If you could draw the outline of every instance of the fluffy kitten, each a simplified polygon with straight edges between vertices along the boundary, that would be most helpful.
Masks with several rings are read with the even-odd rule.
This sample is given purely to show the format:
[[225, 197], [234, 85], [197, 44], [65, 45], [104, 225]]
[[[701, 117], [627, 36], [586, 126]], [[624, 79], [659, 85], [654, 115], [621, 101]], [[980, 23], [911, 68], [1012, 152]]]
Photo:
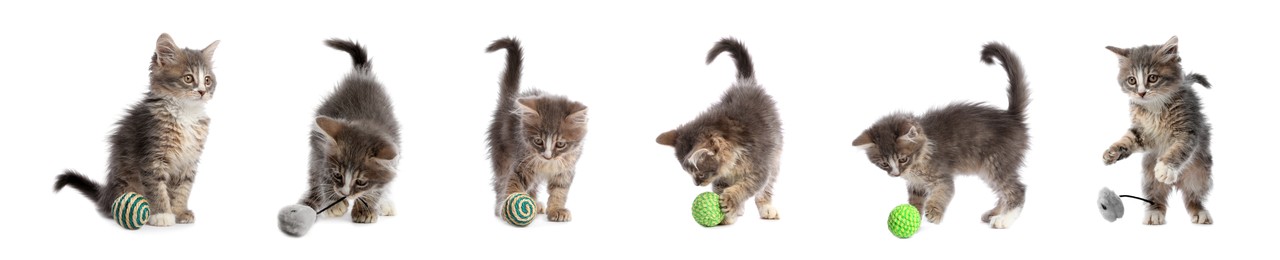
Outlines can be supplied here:
[[106, 185], [99, 184], [71, 169], [58, 176], [54, 188], [56, 192], [67, 185], [77, 189], [95, 203], [100, 214], [110, 219], [110, 207], [115, 197], [128, 192], [136, 192], [149, 199], [151, 211], [147, 225], [165, 226], [194, 223], [195, 215], [188, 207], [188, 200], [208, 131], [209, 119], [203, 107], [213, 96], [217, 83], [212, 68], [212, 56], [220, 41], [215, 41], [201, 50], [179, 48], [168, 34], [160, 34], [150, 65], [150, 87], [143, 100], [133, 106], [119, 122], [110, 137], [111, 148]]
[[1143, 161], [1143, 184], [1145, 196], [1156, 203], [1148, 206], [1144, 223], [1151, 225], [1164, 225], [1168, 194], [1175, 187], [1182, 191], [1184, 202], [1194, 224], [1213, 224], [1208, 210], [1203, 205], [1212, 186], [1211, 172], [1212, 158], [1210, 151], [1210, 126], [1201, 110], [1200, 99], [1192, 89], [1193, 83], [1199, 83], [1207, 88], [1211, 86], [1203, 75], [1193, 73], [1183, 74], [1178, 53], [1178, 40], [1176, 36], [1159, 46], [1149, 45], [1125, 49], [1109, 46], [1105, 47], [1119, 56], [1119, 73], [1117, 79], [1122, 91], [1129, 96], [1132, 125], [1121, 139], [1104, 152], [1103, 158], [1106, 165], [1110, 165], [1136, 152], [1146, 152]]
[[326, 41], [327, 46], [349, 53], [353, 61], [354, 68], [318, 109], [310, 138], [311, 146], [309, 180], [310, 188], [303, 196], [300, 203], [319, 210], [336, 200], [346, 198], [324, 213], [332, 217], [343, 216], [351, 206], [352, 221], [356, 223], [375, 223], [379, 215], [390, 216], [395, 214], [394, 206], [388, 196], [390, 183], [395, 178], [400, 143], [399, 126], [394, 114], [390, 98], [372, 73], [365, 49], [356, 43], [344, 40], [331, 39]]
[[720, 196], [721, 211], [726, 215], [721, 225], [732, 225], [743, 213], [743, 204], [749, 197], [754, 197], [761, 219], [779, 219], [779, 212], [772, 206], [773, 186], [778, 174], [782, 145], [781, 121], [774, 101], [756, 81], [752, 61], [744, 45], [736, 39], [725, 38], [715, 44], [706, 57], [706, 61], [709, 65], [721, 52], [727, 52], [733, 57], [738, 71], [737, 80], [723, 95], [718, 103], [712, 105], [693, 120], [658, 136], [655, 142], [675, 148], [675, 157], [697, 186], [712, 184], [712, 190]]
[[576, 163], [581, 155], [583, 142], [587, 131], [587, 106], [562, 96], [548, 94], [536, 89], [519, 93], [523, 56], [519, 41], [513, 38], [505, 38], [494, 41], [485, 51], [492, 52], [505, 49], [507, 53], [506, 68], [501, 77], [498, 105], [488, 132], [487, 144], [494, 174], [492, 182], [496, 194], [495, 214], [501, 214], [501, 203], [510, 193], [525, 192], [537, 199], [538, 184], [546, 183], [549, 196], [545, 207], [541, 202], [537, 203], [538, 212], [545, 213], [550, 221], [563, 222], [572, 220], [570, 212], [565, 206], [569, 189], [575, 175]]
[[910, 204], [920, 210], [930, 223], [939, 224], [954, 193], [954, 177], [963, 174], [977, 174], [996, 192], [999, 199], [995, 207], [984, 214], [981, 220], [994, 228], [1006, 228], [1012, 225], [1021, 212], [1025, 195], [1025, 185], [1019, 181], [1019, 171], [1029, 144], [1028, 130], [1025, 112], [1029, 99], [1027, 86], [1019, 59], [1004, 45], [997, 43], [984, 44], [980, 60], [991, 65], [996, 58], [1000, 61], [1008, 74], [1010, 85], [1008, 89], [1009, 104], [1006, 111], [983, 103], [959, 102], [940, 108], [932, 109], [919, 117], [905, 113], [896, 113], [883, 117], [854, 140], [852, 145], [865, 150], [870, 161], [893, 177], [901, 177], [906, 180]]

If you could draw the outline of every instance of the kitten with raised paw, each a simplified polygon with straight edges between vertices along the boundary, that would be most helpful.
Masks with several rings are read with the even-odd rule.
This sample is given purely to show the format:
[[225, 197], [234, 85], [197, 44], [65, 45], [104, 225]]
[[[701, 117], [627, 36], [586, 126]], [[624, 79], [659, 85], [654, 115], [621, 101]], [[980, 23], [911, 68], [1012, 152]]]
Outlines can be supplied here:
[[524, 191], [536, 200], [540, 183], [546, 183], [546, 189], [549, 194], [546, 204], [537, 202], [537, 213], [545, 213], [551, 222], [566, 222], [572, 219], [570, 211], [566, 207], [567, 196], [576, 172], [576, 164], [582, 154], [584, 138], [587, 132], [587, 106], [563, 96], [550, 94], [536, 89], [519, 92], [523, 58], [523, 51], [518, 40], [511, 38], [504, 38], [495, 41], [487, 47], [486, 52], [507, 50], [506, 67], [501, 77], [499, 97], [488, 132], [487, 143], [489, 157], [492, 161], [493, 176], [492, 183], [496, 195], [495, 206], [495, 215], [501, 216], [502, 205], [507, 195]]
[[775, 220], [780, 218], [779, 212], [772, 204], [773, 186], [778, 175], [782, 144], [781, 122], [774, 99], [755, 81], [753, 64], [745, 46], [737, 39], [725, 38], [715, 44], [706, 57], [706, 63], [710, 64], [720, 53], [727, 52], [733, 58], [738, 72], [737, 79], [718, 101], [694, 119], [672, 130], [660, 134], [655, 140], [659, 144], [674, 147], [676, 160], [698, 186], [712, 185], [712, 191], [720, 195], [720, 204], [725, 217], [720, 225], [731, 225], [744, 213], [742, 204], [754, 196], [761, 219]]
[[400, 146], [399, 124], [394, 115], [391, 101], [383, 86], [378, 82], [371, 70], [371, 62], [364, 47], [352, 41], [332, 39], [325, 41], [329, 47], [347, 52], [352, 58], [353, 68], [317, 110], [310, 134], [309, 187], [300, 200], [300, 204], [319, 210], [339, 200], [336, 205], [322, 213], [330, 217], [341, 217], [350, 210], [352, 221], [356, 223], [375, 223], [380, 216], [394, 216], [394, 206], [389, 198], [389, 186], [397, 174]]
[[210, 118], [205, 114], [205, 106], [216, 90], [217, 82], [212, 69], [212, 56], [220, 41], [215, 41], [201, 50], [179, 48], [169, 34], [160, 34], [150, 64], [150, 87], [143, 100], [132, 106], [118, 123], [109, 139], [111, 146], [106, 184], [100, 184], [73, 170], [68, 170], [58, 176], [54, 188], [56, 192], [68, 185], [79, 190], [95, 204], [99, 213], [106, 218], [111, 218], [111, 206], [117, 196], [130, 192], [141, 194], [149, 201], [151, 211], [147, 225], [160, 226], [194, 223], [195, 215], [188, 207], [188, 201], [196, 173], [196, 169], [208, 134]]
[[1010, 227], [1019, 216], [1024, 203], [1026, 187], [1019, 179], [1025, 153], [1030, 146], [1025, 111], [1030, 98], [1020, 60], [1004, 44], [988, 43], [981, 52], [981, 61], [992, 65], [997, 59], [1001, 62], [1009, 78], [1008, 96], [1009, 102], [1007, 110], [976, 102], [956, 102], [944, 107], [933, 109], [919, 116], [906, 113], [895, 113], [881, 118], [857, 137], [851, 144], [864, 150], [869, 161], [893, 177], [901, 177], [907, 181], [908, 202], [917, 208], [929, 222], [937, 224], [941, 222], [954, 193], [954, 176], [973, 173], [983, 179], [995, 192], [999, 199], [996, 206], [982, 215], [981, 220], [992, 228], [1001, 229]]
[[1212, 188], [1211, 169], [1213, 163], [1210, 151], [1210, 126], [1201, 109], [1200, 99], [1192, 88], [1197, 83], [1207, 88], [1211, 87], [1206, 77], [1195, 73], [1183, 73], [1178, 52], [1178, 38], [1174, 36], [1161, 46], [1149, 45], [1130, 48], [1105, 47], [1118, 56], [1120, 65], [1117, 80], [1121, 90], [1129, 97], [1131, 126], [1120, 139], [1104, 152], [1103, 161], [1106, 166], [1126, 158], [1133, 153], [1145, 153], [1142, 164], [1144, 194], [1155, 203], [1148, 205], [1144, 223], [1150, 225], [1164, 225], [1169, 193], [1174, 187], [1182, 191], [1184, 203], [1193, 224], [1213, 224], [1212, 218], [1203, 204]]

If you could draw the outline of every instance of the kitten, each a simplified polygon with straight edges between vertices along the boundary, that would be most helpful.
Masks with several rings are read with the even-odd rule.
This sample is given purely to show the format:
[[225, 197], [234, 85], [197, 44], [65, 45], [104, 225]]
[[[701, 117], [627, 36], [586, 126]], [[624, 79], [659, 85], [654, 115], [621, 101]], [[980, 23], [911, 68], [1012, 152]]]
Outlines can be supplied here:
[[993, 64], [997, 58], [1006, 70], [1010, 84], [1008, 91], [1009, 104], [1006, 111], [983, 103], [957, 102], [941, 108], [932, 109], [920, 116], [900, 112], [883, 117], [855, 139], [851, 145], [865, 150], [869, 161], [892, 176], [906, 179], [910, 205], [916, 206], [930, 223], [940, 223], [954, 192], [954, 177], [963, 174], [977, 174], [996, 192], [999, 199], [995, 207], [984, 214], [981, 219], [993, 228], [1001, 229], [1010, 227], [1018, 217], [1024, 204], [1025, 186], [1019, 179], [1019, 169], [1022, 165], [1025, 153], [1030, 146], [1025, 112], [1029, 97], [1022, 66], [1018, 58], [1004, 45], [995, 42], [984, 45], [980, 58], [984, 63]]
[[773, 186], [778, 174], [782, 145], [781, 121], [774, 101], [756, 81], [752, 61], [744, 45], [734, 38], [725, 38], [715, 44], [706, 57], [706, 61], [709, 65], [721, 52], [728, 52], [734, 59], [738, 72], [736, 81], [723, 95], [718, 103], [712, 105], [693, 120], [658, 136], [655, 142], [675, 148], [676, 160], [692, 178], [695, 185], [700, 186], [712, 185], [712, 191], [720, 195], [721, 210], [726, 214], [720, 225], [732, 225], [743, 213], [743, 204], [749, 197], [754, 197], [761, 219], [779, 220], [779, 212], [772, 206]]
[[485, 51], [492, 52], [505, 49], [507, 53], [506, 68], [501, 77], [499, 99], [488, 133], [487, 143], [494, 173], [492, 183], [496, 194], [495, 213], [500, 215], [503, 201], [509, 194], [524, 192], [537, 199], [538, 184], [546, 183], [549, 197], [545, 206], [540, 202], [536, 203], [538, 212], [547, 214], [549, 220], [555, 222], [571, 221], [571, 213], [565, 206], [569, 189], [576, 172], [576, 163], [582, 153], [584, 139], [587, 132], [587, 106], [562, 96], [548, 94], [536, 89], [519, 93], [523, 56], [519, 41], [513, 38], [504, 38], [494, 41]]
[[370, 61], [364, 47], [351, 41], [332, 39], [325, 41], [328, 46], [349, 53], [353, 61], [353, 69], [318, 109], [310, 137], [311, 148], [309, 178], [310, 189], [305, 192], [300, 203], [318, 210], [337, 200], [342, 200], [324, 213], [329, 217], [338, 217], [344, 215], [350, 205], [352, 221], [356, 223], [375, 223], [380, 215], [391, 216], [395, 214], [395, 208], [388, 196], [390, 183], [396, 175], [400, 142], [399, 125], [394, 115], [390, 98], [372, 73]]
[[95, 203], [100, 214], [111, 219], [110, 206], [116, 197], [128, 192], [140, 193], [149, 200], [151, 211], [147, 225], [164, 226], [194, 223], [195, 215], [188, 207], [188, 200], [208, 132], [210, 118], [206, 115], [204, 106], [212, 98], [217, 86], [216, 77], [212, 70], [212, 56], [220, 41], [215, 41], [201, 50], [179, 48], [169, 34], [160, 34], [150, 65], [150, 87], [143, 100], [133, 106], [118, 123], [110, 137], [111, 149], [106, 184], [100, 184], [71, 169], [58, 176], [54, 188], [56, 192], [68, 185], [79, 190]]
[[1168, 194], [1175, 187], [1182, 191], [1184, 202], [1194, 224], [1213, 224], [1208, 210], [1203, 205], [1212, 186], [1211, 169], [1213, 163], [1210, 151], [1210, 126], [1201, 110], [1200, 99], [1192, 89], [1193, 83], [1198, 83], [1209, 89], [1210, 85], [1203, 75], [1193, 73], [1183, 74], [1178, 53], [1178, 40], [1176, 36], [1161, 46], [1149, 45], [1125, 49], [1109, 46], [1105, 47], [1119, 56], [1119, 69], [1117, 80], [1121, 88], [1129, 97], [1132, 125], [1121, 139], [1113, 144], [1103, 155], [1104, 164], [1109, 165], [1126, 158], [1133, 153], [1146, 152], [1143, 161], [1143, 183], [1145, 196], [1156, 203], [1148, 206], [1144, 223], [1151, 225], [1164, 225]]

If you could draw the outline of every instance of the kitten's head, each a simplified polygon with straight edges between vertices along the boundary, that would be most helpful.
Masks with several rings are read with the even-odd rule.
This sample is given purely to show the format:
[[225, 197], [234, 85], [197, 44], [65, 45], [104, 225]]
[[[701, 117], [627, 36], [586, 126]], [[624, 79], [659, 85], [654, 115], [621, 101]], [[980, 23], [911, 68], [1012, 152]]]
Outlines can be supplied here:
[[322, 148], [324, 155], [323, 159], [326, 166], [329, 180], [334, 193], [343, 196], [359, 196], [368, 191], [381, 189], [389, 184], [394, 178], [396, 174], [395, 169], [397, 162], [398, 148], [396, 144], [384, 134], [361, 122], [336, 119], [319, 115], [316, 119], [314, 132], [320, 135], [325, 141]]
[[540, 155], [534, 157], [543, 160], [553, 160], [559, 158], [563, 154], [580, 149], [587, 130], [587, 107], [581, 103], [558, 96], [535, 96], [518, 99], [515, 113], [520, 117], [520, 127], [525, 146], [529, 153]]
[[866, 130], [853, 141], [852, 145], [864, 150], [869, 160], [891, 176], [896, 177], [914, 168], [921, 158], [929, 152], [927, 148], [928, 140], [922, 128], [914, 116], [904, 113], [896, 113], [882, 118]]
[[1149, 45], [1124, 49], [1111, 46], [1105, 47], [1119, 57], [1119, 71], [1117, 79], [1122, 90], [1129, 95], [1132, 103], [1139, 104], [1159, 103], [1164, 101], [1180, 90], [1183, 76], [1180, 65], [1181, 60], [1178, 54], [1178, 40], [1175, 35], [1164, 44], [1159, 46]]
[[712, 183], [737, 165], [737, 161], [743, 150], [738, 147], [735, 140], [730, 140], [725, 133], [721, 132], [722, 126], [695, 122], [660, 134], [655, 141], [660, 144], [674, 147], [676, 158], [686, 172], [690, 175], [697, 186], [705, 186]]
[[150, 70], [151, 94], [181, 100], [205, 102], [211, 98], [218, 82], [212, 70], [212, 56], [220, 41], [215, 41], [200, 51], [184, 48], [179, 48], [170, 36], [166, 33], [161, 35], [158, 39], [155, 51], [151, 60]]

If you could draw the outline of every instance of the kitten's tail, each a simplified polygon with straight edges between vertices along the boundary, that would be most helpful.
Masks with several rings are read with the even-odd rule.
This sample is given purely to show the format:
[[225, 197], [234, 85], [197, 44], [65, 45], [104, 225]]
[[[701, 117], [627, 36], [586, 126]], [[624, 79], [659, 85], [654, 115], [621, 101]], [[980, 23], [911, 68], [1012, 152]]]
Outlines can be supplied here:
[[66, 170], [64, 173], [58, 176], [54, 186], [54, 191], [58, 192], [64, 187], [68, 185], [80, 191], [84, 196], [88, 198], [96, 204], [100, 198], [100, 190], [102, 186], [83, 175], [73, 170]]
[[501, 81], [500, 97], [504, 100], [508, 100], [516, 95], [518, 91], [522, 72], [523, 55], [523, 51], [519, 41], [514, 38], [509, 37], [496, 40], [487, 47], [486, 53], [491, 53], [504, 48], [507, 52], [506, 68], [502, 74]]
[[368, 57], [366, 49], [357, 43], [352, 41], [334, 38], [325, 41], [325, 44], [333, 48], [347, 52], [351, 57], [353, 61], [353, 65], [355, 70], [367, 73], [371, 71], [371, 61]]
[[1009, 99], [1008, 112], [1013, 115], [1021, 117], [1025, 117], [1025, 112], [1029, 99], [1029, 92], [1025, 78], [1023, 68], [1018, 57], [1004, 45], [996, 42], [992, 42], [983, 46], [981, 53], [981, 61], [989, 65], [994, 64], [993, 58], [999, 60], [1005, 69], [1009, 79], [1010, 85], [1008, 89], [1008, 97]]
[[754, 79], [754, 67], [751, 59], [745, 47], [741, 41], [731, 37], [726, 37], [715, 44], [708, 54], [705, 62], [709, 64], [714, 61], [719, 54], [723, 52], [729, 52], [730, 56], [735, 59], [735, 64], [738, 71], [738, 78], [743, 80]]
[[1184, 79], [1184, 80], [1189, 81], [1193, 83], [1198, 83], [1205, 87], [1206, 88], [1211, 88], [1211, 85], [1207, 80], [1206, 76], [1203, 75], [1198, 73], [1191, 73], [1187, 75], [1186, 75]]

